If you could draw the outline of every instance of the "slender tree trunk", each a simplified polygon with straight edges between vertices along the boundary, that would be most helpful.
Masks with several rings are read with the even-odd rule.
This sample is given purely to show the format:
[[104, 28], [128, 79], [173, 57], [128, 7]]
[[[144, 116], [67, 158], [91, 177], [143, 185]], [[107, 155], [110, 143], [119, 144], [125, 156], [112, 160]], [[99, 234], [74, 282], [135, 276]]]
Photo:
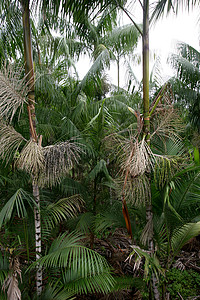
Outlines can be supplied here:
[[118, 53], [117, 58], [117, 78], [118, 82], [117, 80], [118, 84], [118, 92], [119, 92], [120, 78], [120, 73], [119, 75], [120, 70], [120, 66], [119, 65], [120, 61], [120, 57]]
[[[40, 258], [41, 254], [41, 229], [40, 210], [40, 198], [39, 189], [38, 185], [33, 183], [33, 195], [35, 199], [36, 203], [38, 207], [36, 208], [35, 206], [34, 210], [35, 228], [35, 235], [36, 253], [36, 260], [38, 260]], [[42, 269], [40, 268], [37, 269], [36, 278], [36, 288], [38, 296], [42, 291]]]
[[143, 36], [142, 40], [143, 44], [143, 113], [144, 123], [143, 132], [145, 136], [145, 138], [148, 144], [150, 144], [150, 130], [149, 109], [149, 0], [144, 0], [143, 3]]
[[[143, 44], [143, 99], [143, 117], [144, 119], [143, 134], [148, 145], [150, 145], [150, 126], [149, 103], [149, 0], [143, 0], [143, 40], [142, 38]], [[148, 248], [152, 256], [154, 252], [153, 231], [153, 221], [152, 200], [148, 198], [148, 202], [146, 208], [146, 219], [148, 223], [152, 226], [148, 240]], [[158, 300], [160, 299], [160, 295], [159, 293], [157, 283], [158, 285], [157, 279], [154, 273], [152, 273], [152, 288], [154, 296], [153, 295], [154, 299]], [[150, 182], [150, 177], [149, 180]]]
[[[34, 79], [34, 71], [33, 64], [32, 47], [31, 38], [30, 21], [29, 0], [21, 0], [22, 9], [23, 17], [23, 22], [24, 44], [24, 48], [25, 70], [27, 78], [27, 82], [29, 87], [28, 100], [28, 111], [29, 121], [30, 133], [30, 137], [34, 142], [38, 143], [38, 138], [36, 132], [35, 100]], [[34, 173], [32, 176], [32, 181], [33, 195], [38, 206], [38, 207], [34, 209], [35, 227], [35, 232], [36, 254], [36, 260], [38, 260], [40, 256], [41, 252], [41, 233], [40, 210], [40, 201], [39, 188], [36, 182]], [[42, 292], [42, 270], [38, 267], [36, 277], [36, 286], [38, 295]]]

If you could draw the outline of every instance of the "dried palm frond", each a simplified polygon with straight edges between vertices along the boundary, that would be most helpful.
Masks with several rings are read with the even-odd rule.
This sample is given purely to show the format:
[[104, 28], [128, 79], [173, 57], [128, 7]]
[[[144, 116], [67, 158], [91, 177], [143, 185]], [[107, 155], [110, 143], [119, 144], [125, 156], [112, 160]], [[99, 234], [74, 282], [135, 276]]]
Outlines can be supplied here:
[[26, 98], [28, 91], [28, 85], [26, 81], [26, 77], [23, 76], [21, 68], [14, 68], [13, 66], [9, 65], [6, 67], [4, 67], [4, 69], [0, 71], [0, 116], [1, 118], [5, 118], [11, 122], [18, 108], [20, 109], [20, 113], [23, 108], [23, 104], [26, 102]]
[[48, 185], [51, 186], [55, 185], [56, 183], [60, 181], [61, 177], [67, 174], [72, 167], [73, 167], [75, 163], [78, 163], [78, 158], [79, 160], [81, 149], [76, 143], [68, 141], [67, 142], [63, 142], [55, 145], [48, 146], [43, 148], [44, 162], [44, 172], [40, 174], [39, 183], [40, 186]]
[[145, 139], [142, 139], [139, 143], [137, 139], [135, 140], [130, 140], [128, 139], [125, 143], [123, 147], [124, 155], [123, 153], [121, 168], [123, 172], [123, 173], [128, 170], [129, 170], [130, 175], [134, 177], [141, 175], [142, 175], [146, 172], [150, 172], [152, 168], [153, 170], [154, 164], [154, 156], [150, 148], [146, 142], [145, 143]]
[[37, 178], [37, 177], [40, 171], [44, 169], [44, 157], [42, 149], [43, 148], [36, 143], [36, 142], [31, 139], [26, 143], [20, 154], [20, 156], [17, 160], [17, 166], [21, 169], [25, 170], [26, 171], [30, 174]]
[[7, 164], [9, 161], [14, 155], [18, 150], [22, 142], [26, 142], [26, 138], [25, 140], [22, 135], [16, 131], [15, 130], [13, 127], [7, 125], [3, 122], [0, 122], [0, 158], [6, 161]]
[[10, 262], [9, 266], [10, 272], [7, 278], [4, 282], [2, 289], [5, 291], [7, 288], [7, 299], [10, 300], [21, 300], [21, 292], [18, 286], [18, 281], [17, 277], [19, 276], [21, 280], [21, 272], [20, 265], [19, 261], [17, 257], [13, 257], [15, 258], [10, 258]]
[[153, 133], [151, 135], [151, 139], [155, 136], [153, 135], [157, 135], [160, 137], [164, 137], [164, 138], [168, 137], [177, 139], [177, 137], [180, 138], [179, 135], [184, 129], [184, 125], [182, 120], [176, 109], [174, 109], [172, 105], [167, 107], [163, 108], [160, 110], [158, 110], [152, 119], [152, 123], [151, 125], [153, 129]]

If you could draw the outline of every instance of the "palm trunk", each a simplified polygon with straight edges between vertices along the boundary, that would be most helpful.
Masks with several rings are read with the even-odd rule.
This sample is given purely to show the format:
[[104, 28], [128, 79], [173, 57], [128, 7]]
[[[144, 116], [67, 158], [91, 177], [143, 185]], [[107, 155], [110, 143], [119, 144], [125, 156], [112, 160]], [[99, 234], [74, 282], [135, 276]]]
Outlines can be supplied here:
[[119, 67], [120, 60], [119, 53], [117, 56], [117, 78], [118, 88], [118, 92], [119, 92], [120, 78], [120, 73], [119, 75], [120, 69], [120, 65]]
[[[38, 260], [40, 258], [41, 254], [41, 228], [40, 211], [40, 200], [39, 189], [38, 185], [33, 183], [33, 193], [36, 203], [38, 207], [36, 208], [35, 206], [34, 210], [35, 228], [35, 234], [36, 252], [36, 260]], [[37, 269], [36, 278], [36, 288], [38, 296], [42, 291], [42, 269], [40, 268]]]
[[[31, 38], [30, 21], [29, 0], [22, 0], [21, 2], [23, 14], [23, 22], [24, 44], [24, 48], [25, 70], [27, 78], [27, 82], [29, 87], [28, 100], [28, 112], [29, 120], [30, 134], [30, 138], [37, 143], [38, 139], [36, 132], [35, 111], [35, 101], [34, 78], [34, 71], [33, 64], [32, 47]], [[35, 180], [35, 176], [36, 175], [32, 174], [32, 180], [33, 196], [37, 204], [37, 208], [34, 209], [35, 227], [35, 232], [36, 254], [36, 260], [38, 260], [41, 255], [41, 233], [40, 210], [40, 201], [39, 188]], [[36, 286], [38, 295], [42, 292], [42, 270], [38, 267], [36, 277]]]
[[[143, 0], [143, 40], [142, 38], [143, 44], [143, 117], [144, 119], [143, 134], [148, 145], [150, 145], [150, 125], [149, 102], [149, 0]], [[148, 198], [148, 203], [146, 207], [146, 221], [151, 225], [153, 221], [152, 200]], [[152, 288], [154, 296], [153, 295], [154, 299], [158, 300], [160, 299], [160, 295], [159, 293], [157, 283], [158, 285], [157, 279], [154, 273], [152, 275]], [[153, 231], [153, 225], [152, 225], [152, 229], [149, 236], [148, 241], [148, 248], [152, 256], [154, 252]], [[150, 177], [149, 180], [150, 182]]]
[[143, 111], [144, 123], [143, 132], [145, 136], [145, 138], [148, 144], [150, 144], [150, 130], [149, 109], [149, 0], [144, 0], [143, 5], [143, 36], [142, 40], [143, 44]]

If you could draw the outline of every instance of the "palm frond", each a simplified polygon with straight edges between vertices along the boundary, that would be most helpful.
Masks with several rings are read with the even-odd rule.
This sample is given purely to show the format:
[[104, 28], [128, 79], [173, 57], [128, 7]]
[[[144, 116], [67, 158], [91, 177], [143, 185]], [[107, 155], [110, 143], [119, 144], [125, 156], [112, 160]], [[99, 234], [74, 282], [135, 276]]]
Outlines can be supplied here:
[[168, 13], [172, 10], [173, 12], [177, 14], [181, 9], [185, 7], [188, 11], [193, 7], [196, 5], [198, 6], [199, 5], [199, 1], [197, 0], [190, 1], [186, 0], [178, 1], [165, 0], [161, 0], [156, 2], [155, 1], [151, 18], [152, 20], [156, 20], [163, 16], [165, 12]]
[[143, 230], [140, 238], [140, 242], [144, 245], [148, 245], [149, 237], [151, 237], [153, 233], [153, 220], [151, 217], [147, 222]]
[[177, 212], [178, 213], [185, 219], [189, 221], [195, 216], [199, 214], [197, 207], [199, 204], [200, 199], [199, 192], [199, 186], [200, 178], [199, 167], [189, 167], [182, 171], [176, 173], [172, 179], [175, 185], [175, 189], [172, 189], [171, 198], [172, 204]]
[[0, 214], [0, 228], [1, 228], [3, 224], [7, 223], [11, 218], [13, 214], [14, 210], [16, 210], [18, 217], [23, 218], [25, 218], [27, 215], [27, 210], [24, 203], [26, 200], [30, 207], [33, 207], [33, 205], [36, 205], [35, 201], [31, 198], [29, 194], [22, 189], [21, 188], [16, 191], [16, 192], [8, 201], [4, 206], [1, 211]]
[[159, 87], [163, 85], [163, 81], [161, 73], [162, 71], [161, 60], [159, 56], [157, 56], [155, 60], [155, 62], [152, 68], [152, 70], [150, 76], [150, 89], [152, 90], [153, 87]]
[[154, 117], [154, 119], [152, 123], [153, 129], [153, 131], [151, 135], [151, 141], [155, 135], [160, 136], [158, 137], [168, 138], [172, 140], [175, 139], [176, 141], [178, 137], [179, 141], [180, 139], [179, 133], [183, 132], [184, 127], [183, 122], [180, 116], [176, 110], [170, 105], [167, 109], [161, 109], [161, 112], [158, 111]]
[[[108, 265], [105, 259], [98, 254], [94, 251], [85, 247], [80, 244], [80, 240], [84, 237], [79, 233], [74, 233], [68, 234], [64, 233], [57, 238], [52, 244], [47, 255], [44, 256], [37, 261], [37, 263], [33, 263], [32, 267], [38, 264], [42, 267], [52, 268], [56, 267], [61, 268], [68, 268], [75, 272], [79, 273], [82, 277], [86, 277], [89, 275], [101, 274], [104, 270], [104, 268], [108, 269]], [[85, 265], [86, 261], [88, 263]]]
[[19, 69], [14, 69], [12, 65], [8, 65], [8, 67], [3, 69], [4, 70], [0, 70], [0, 117], [2, 118], [4, 117], [11, 122], [17, 110], [19, 109], [19, 113], [22, 111], [24, 103], [28, 102], [27, 101], [26, 97], [28, 92], [28, 85], [26, 82], [26, 77], [22, 76], [22, 69], [18, 68]]
[[83, 204], [83, 200], [81, 199], [80, 195], [75, 195], [70, 197], [61, 199], [59, 200], [55, 203], [49, 204], [42, 213], [44, 222], [44, 226], [42, 226], [47, 228], [42, 230], [44, 231], [49, 228], [51, 229], [61, 222], [70, 218], [72, 218], [77, 215], [78, 212], [80, 211]]
[[171, 242], [173, 251], [173, 256], [175, 257], [176, 255], [185, 244], [192, 238], [200, 234], [200, 222], [196, 222], [198, 223], [188, 223], [186, 224], [174, 231]]
[[199, 62], [196, 62], [190, 61], [186, 58], [179, 55], [173, 54], [170, 55], [169, 61], [173, 68], [177, 70], [177, 74], [179, 79], [183, 81], [185, 83], [191, 86], [191, 88], [193, 88], [198, 85], [198, 84], [200, 81], [200, 77]]
[[106, 179], [109, 181], [112, 179], [110, 175], [109, 174], [106, 164], [106, 163], [103, 159], [99, 161], [93, 169], [88, 175], [87, 181], [88, 180], [90, 181], [95, 179], [98, 175], [98, 174], [103, 173]]
[[79, 215], [77, 224], [76, 225], [76, 230], [82, 232], [84, 234], [86, 234], [90, 232], [94, 221], [94, 214], [93, 216], [92, 212], [85, 212], [84, 214], [80, 215]]
[[0, 124], [0, 156], [3, 161], [6, 161], [6, 165], [11, 160], [18, 151], [21, 144], [26, 141], [21, 134], [17, 132], [14, 128], [1, 121]]
[[68, 195], [70, 194], [71, 195], [79, 194], [83, 195], [87, 195], [87, 190], [85, 186], [79, 182], [69, 177], [70, 178], [66, 177], [62, 180], [61, 181], [59, 185], [59, 188], [63, 194], [67, 196]]
[[134, 90], [135, 86], [138, 88], [140, 85], [140, 83], [134, 72], [130, 63], [131, 62], [126, 61], [125, 63], [126, 69], [126, 79], [128, 83], [129, 91], [130, 89], [130, 88], [132, 85]]
[[77, 298], [75, 296], [74, 298], [74, 293], [65, 288], [66, 287], [61, 286], [61, 283], [60, 283], [56, 285], [49, 285], [46, 287], [44, 292], [42, 293], [41, 298], [43, 300], [73, 300]]
[[71, 273], [69, 274], [65, 273], [64, 276], [64, 281], [70, 289], [74, 291], [77, 294], [98, 293], [102, 293], [106, 294], [110, 292], [114, 284], [114, 280], [112, 276], [109, 272], [105, 272], [102, 274], [97, 274], [83, 278], [78, 276], [75, 276], [74, 281], [70, 279], [73, 278]]
[[2, 255], [2, 253], [0, 250], [0, 284], [2, 285], [6, 278], [8, 277], [9, 267], [8, 257], [6, 255]]
[[150, 256], [150, 255], [149, 251], [144, 250], [137, 246], [134, 245], [132, 246], [133, 250], [127, 259], [128, 260], [132, 260], [133, 257], [136, 256], [135, 264], [134, 266], [134, 270], [137, 270], [139, 267], [142, 261], [143, 256], [145, 260], [144, 269], [145, 276], [147, 279], [147, 276], [153, 272], [156, 276], [158, 279], [159, 274], [162, 274], [163, 276], [163, 271], [156, 256]]
[[99, 76], [100, 72], [104, 69], [104, 67], [109, 65], [110, 61], [110, 56], [109, 52], [106, 48], [106, 47], [102, 45], [103, 48], [105, 48], [100, 50], [102, 50], [89, 70], [82, 80], [80, 84], [78, 85], [77, 92], [81, 91], [79, 90], [84, 90], [89, 84], [91, 89], [92, 88], [92, 84], [95, 85], [93, 84], [97, 85], [93, 87], [93, 89], [100, 85], [100, 80]]
[[112, 48], [119, 53], [122, 52], [122, 55], [124, 55], [128, 53], [127, 52], [133, 51], [135, 47], [136, 48], [139, 35], [139, 33], [135, 26], [131, 24], [129, 24], [113, 29], [109, 34], [104, 37], [105, 44], [107, 44]]
[[181, 159], [178, 157], [168, 156], [170, 157], [160, 155], [158, 156], [156, 156], [156, 162], [155, 164], [153, 176], [154, 176], [154, 182], [157, 189], [161, 189], [165, 186], [167, 182], [169, 182], [179, 167], [179, 163]]

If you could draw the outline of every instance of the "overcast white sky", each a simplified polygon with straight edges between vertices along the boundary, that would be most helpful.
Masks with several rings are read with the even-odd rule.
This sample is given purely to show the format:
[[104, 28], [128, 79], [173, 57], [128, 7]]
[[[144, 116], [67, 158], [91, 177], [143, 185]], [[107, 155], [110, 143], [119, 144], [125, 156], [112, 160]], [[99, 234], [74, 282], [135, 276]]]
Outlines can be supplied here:
[[[175, 51], [175, 41], [182, 41], [189, 44], [193, 47], [200, 51], [200, 46], [199, 42], [200, 38], [200, 21], [198, 22], [200, 15], [198, 9], [192, 9], [189, 14], [187, 11], [180, 11], [178, 15], [171, 13], [166, 17], [164, 17], [158, 21], [155, 25], [151, 26], [150, 31], [150, 50], [160, 56], [161, 58], [164, 79], [173, 74], [171, 69], [166, 63], [167, 58], [169, 53]], [[142, 17], [141, 8], [139, 7], [135, 10], [130, 5], [129, 10], [135, 12], [132, 16], [137, 23], [142, 23]], [[112, 83], [117, 84], [117, 72], [116, 65], [113, 65], [108, 73]], [[85, 74], [89, 67], [89, 61], [85, 59], [85, 62], [81, 62], [79, 72], [81, 79]], [[139, 80], [143, 79], [142, 78], [142, 67], [141, 66], [137, 67], [133, 67]], [[121, 86], [124, 86], [125, 75], [123, 66], [121, 63], [121, 75], [120, 73]], [[142, 53], [142, 47], [140, 42], [137, 49], [138, 53]], [[130, 23], [130, 21], [125, 17], [123, 17], [123, 23]]]

